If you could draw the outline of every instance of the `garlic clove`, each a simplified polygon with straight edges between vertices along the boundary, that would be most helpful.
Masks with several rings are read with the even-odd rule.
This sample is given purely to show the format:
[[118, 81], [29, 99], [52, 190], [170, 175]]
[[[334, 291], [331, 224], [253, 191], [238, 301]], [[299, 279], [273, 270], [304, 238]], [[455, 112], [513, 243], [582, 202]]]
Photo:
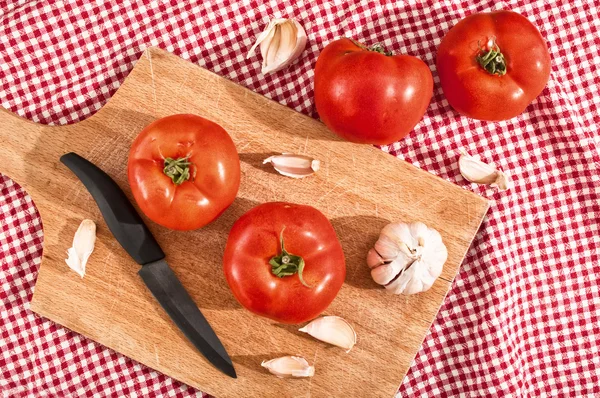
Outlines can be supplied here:
[[459, 169], [462, 176], [469, 181], [481, 184], [492, 184], [496, 179], [496, 169], [494, 165], [490, 165], [480, 161], [477, 159], [465, 153], [459, 157]]
[[276, 26], [276, 31], [275, 35], [278, 40], [278, 45], [275, 50], [275, 45], [271, 46], [274, 50], [269, 50], [273, 55], [273, 57], [269, 59], [267, 65], [263, 64], [263, 68], [262, 73], [266, 74], [275, 71], [279, 66], [284, 64], [289, 57], [291, 56], [295, 46], [295, 39], [296, 31], [294, 24], [288, 23], [283, 23]]
[[399, 253], [397, 257], [393, 261], [385, 263], [380, 266], [376, 267], [371, 270], [371, 275], [374, 281], [379, 284], [385, 286], [391, 282], [413, 262], [412, 258], [403, 253]]
[[509, 176], [505, 173], [499, 170], [497, 172], [497, 176], [496, 180], [492, 183], [492, 186], [497, 186], [499, 190], [504, 191], [510, 189], [512, 186], [512, 182]]
[[353, 328], [347, 321], [340, 317], [334, 316], [324, 316], [314, 320], [299, 330], [300, 331], [306, 333], [319, 340], [342, 348], [349, 352], [357, 342], [357, 336], [355, 331]]
[[292, 19], [284, 19], [280, 18], [271, 20], [263, 32], [258, 37], [255, 43], [251, 48], [247, 57], [248, 59], [257, 47], [260, 46], [261, 54], [263, 59], [261, 72], [265, 74], [281, 70], [288, 66], [299, 57], [306, 46], [307, 39], [305, 30], [298, 22]]
[[393, 233], [383, 233], [382, 231], [379, 238], [374, 247], [374, 248], [384, 261], [388, 261], [396, 257], [401, 250], [399, 246], [398, 241]]
[[368, 253], [367, 256], [367, 262], [368, 266], [372, 269], [377, 267], [386, 263], [386, 262], [379, 254], [375, 249], [376, 248], [371, 248]]
[[[251, 57], [256, 48], [264, 42], [270, 42], [275, 34], [275, 30], [274, 28], [277, 23], [281, 21], [281, 19], [272, 19], [269, 23], [265, 29], [257, 38], [254, 44], [249, 51], [247, 55], [247, 59]], [[261, 49], [261, 54], [264, 59], [266, 53], [262, 53]]]
[[315, 371], [314, 367], [309, 365], [305, 358], [295, 356], [283, 356], [285, 357], [276, 358], [268, 361], [264, 361], [260, 364], [267, 369], [273, 374], [280, 378], [291, 377], [313, 377]]
[[488, 185], [496, 186], [503, 191], [508, 189], [510, 185], [510, 180], [507, 174], [497, 169], [495, 165], [486, 163], [471, 155], [464, 151], [461, 151], [461, 155], [459, 159], [459, 169], [462, 176], [467, 180], [474, 183]]
[[387, 256], [381, 251], [382, 256], [386, 256], [386, 259], [394, 259], [398, 254], [398, 252], [403, 252], [407, 255], [411, 254], [407, 247], [414, 247], [419, 245], [411, 230], [411, 225], [403, 223], [390, 223], [384, 227], [380, 235], [380, 239], [375, 247], [379, 251], [382, 244], [391, 246], [388, 249], [389, 254], [392, 254], [392, 247], [397, 252], [390, 256]]
[[279, 25], [275, 25], [273, 31], [273, 35], [270, 41], [261, 43], [261, 54], [263, 54], [263, 62], [262, 67], [263, 73], [267, 73], [269, 70], [269, 65], [274, 65], [278, 62], [277, 58], [280, 47], [281, 41], [281, 28]]
[[442, 271], [443, 265], [447, 258], [447, 250], [444, 245], [442, 250], [432, 251], [427, 258], [421, 257], [421, 260], [416, 260], [403, 270], [397, 278], [387, 285], [385, 287], [388, 292], [394, 294], [401, 294], [410, 295], [429, 290]]
[[280, 174], [293, 178], [303, 178], [310, 175], [319, 170], [320, 166], [320, 161], [314, 159], [308, 156], [286, 153], [282, 153], [284, 154], [272, 156], [264, 160], [263, 164], [271, 163]]
[[[264, 68], [268, 58], [268, 54], [271, 44], [274, 40], [275, 34], [276, 34], [276, 30], [274, 27], [268, 34], [264, 41], [260, 44], [260, 49], [262, 60], [263, 58], [262, 67]], [[273, 45], [279, 44], [275, 42]]]
[[81, 222], [74, 236], [72, 247], [67, 250], [68, 257], [65, 261], [70, 268], [83, 278], [85, 274], [86, 265], [89, 258], [94, 249], [96, 238], [96, 224], [91, 220], [86, 219]]
[[427, 275], [422, 272], [425, 269], [419, 261], [416, 261], [408, 268], [404, 270], [400, 276], [389, 284], [385, 286], [387, 293], [398, 294], [412, 295], [429, 289], [435, 280], [435, 277], [432, 281]]

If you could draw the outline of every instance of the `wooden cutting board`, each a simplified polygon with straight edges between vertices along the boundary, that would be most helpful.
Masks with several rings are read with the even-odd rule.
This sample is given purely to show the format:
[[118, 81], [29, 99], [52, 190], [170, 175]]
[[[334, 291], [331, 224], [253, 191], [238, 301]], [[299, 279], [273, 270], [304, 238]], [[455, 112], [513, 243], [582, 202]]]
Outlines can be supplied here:
[[[404, 377], [451, 285], [462, 260], [489, 206], [486, 200], [370, 146], [341, 141], [318, 122], [162, 50], [153, 48], [147, 50], [114, 96], [97, 114], [77, 124], [55, 127], [37, 125], [0, 109], [0, 172], [13, 178], [30, 193], [41, 215], [44, 228], [44, 252], [31, 307], [33, 311], [182, 382], [219, 397], [359, 397], [392, 397]], [[195, 232], [173, 232], [148, 221], [148, 225], [167, 254], [167, 260], [224, 343], [239, 375], [235, 381], [217, 371], [188, 343], [136, 275], [140, 267], [119, 246], [106, 227], [94, 201], [76, 177], [58, 161], [63, 153], [74, 151], [95, 163], [113, 177], [132, 199], [125, 174], [129, 145], [142, 128], [157, 118], [177, 113], [194, 113], [217, 122], [230, 133], [241, 156], [242, 180], [237, 200], [215, 223]], [[221, 262], [228, 231], [237, 218], [252, 207], [267, 201], [287, 201], [313, 205], [329, 217], [342, 243], [347, 261], [346, 283], [326, 313], [344, 317], [355, 326], [359, 342], [349, 354], [297, 332], [297, 327], [277, 324], [249, 313], [238, 304], [226, 285]], [[428, 292], [409, 297], [389, 295], [372, 281], [364, 258], [384, 225], [393, 220], [422, 221], [440, 232], [450, 253], [442, 275]], [[69, 269], [64, 260], [76, 229], [84, 218], [96, 220], [98, 239], [83, 279]], [[261, 161], [279, 151], [307, 154], [323, 161], [318, 174], [298, 181], [282, 177]], [[289, 354], [304, 356], [317, 370], [313, 379], [284, 380], [276, 378], [260, 366], [261, 361]]]

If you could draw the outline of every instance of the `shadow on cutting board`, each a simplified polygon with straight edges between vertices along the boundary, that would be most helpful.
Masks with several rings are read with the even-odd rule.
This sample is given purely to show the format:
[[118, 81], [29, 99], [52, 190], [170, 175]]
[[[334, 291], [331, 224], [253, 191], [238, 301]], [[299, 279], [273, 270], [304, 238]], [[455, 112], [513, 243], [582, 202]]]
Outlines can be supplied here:
[[367, 266], [366, 259], [368, 250], [373, 247], [378, 238], [381, 229], [391, 221], [379, 217], [362, 215], [364, 216], [352, 216], [335, 218], [331, 220], [335, 230], [342, 245], [346, 259], [346, 266], [347, 272], [345, 282], [352, 286], [364, 289], [380, 289], [381, 287], [375, 283], [371, 277], [369, 267]]
[[[259, 202], [238, 196], [234, 201], [216, 220], [202, 228], [191, 233], [184, 231], [171, 232], [171, 238], [179, 239], [183, 242], [190, 241], [191, 245], [183, 245], [179, 250], [188, 250], [190, 254], [177, 265], [186, 268], [187, 272], [183, 273], [180, 279], [190, 287], [190, 294], [202, 309], [232, 310], [242, 308], [233, 295], [226, 281], [222, 263], [223, 254], [230, 230], [236, 220], [253, 207], [257, 206]], [[211, 292], [211, 294], [202, 294], [202, 292]]]
[[262, 153], [239, 153], [240, 161], [246, 163], [251, 166], [261, 171], [277, 175], [280, 175], [274, 168], [271, 164], [263, 164], [263, 161], [271, 156], [278, 155], [281, 153], [273, 152], [266, 152]]

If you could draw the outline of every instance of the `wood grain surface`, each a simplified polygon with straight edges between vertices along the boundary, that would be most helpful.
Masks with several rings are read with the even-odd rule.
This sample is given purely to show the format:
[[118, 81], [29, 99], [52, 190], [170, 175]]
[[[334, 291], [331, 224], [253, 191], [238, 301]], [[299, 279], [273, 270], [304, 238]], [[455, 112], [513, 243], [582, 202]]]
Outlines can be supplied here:
[[[31, 307], [33, 311], [185, 383], [219, 397], [391, 397], [399, 386], [449, 289], [464, 256], [489, 206], [486, 200], [370, 146], [341, 141], [318, 122], [157, 48], [148, 49], [111, 100], [95, 115], [77, 124], [55, 127], [37, 125], [0, 109], [0, 172], [13, 178], [30, 193], [41, 215], [44, 229], [44, 252]], [[175, 232], [146, 221], [167, 254], [167, 260], [224, 343], [239, 374], [235, 381], [217, 371], [187, 341], [146, 289], [137, 273], [140, 268], [113, 239], [90, 195], [72, 173], [58, 161], [61, 155], [73, 150], [103, 168], [132, 199], [126, 176], [128, 149], [135, 136], [154, 119], [176, 113], [195, 113], [219, 123], [230, 133], [241, 156], [242, 181], [237, 200], [217, 221], [196, 232]], [[228, 232], [235, 220], [254, 205], [269, 201], [287, 201], [313, 205], [329, 217], [342, 243], [347, 260], [347, 279], [339, 294], [325, 313], [344, 317], [355, 326], [359, 342], [349, 354], [297, 332], [297, 327], [277, 324], [249, 313], [238, 304], [226, 285], [221, 260]], [[428, 292], [409, 297], [388, 295], [372, 281], [364, 258], [386, 222], [395, 221], [422, 221], [440, 232], [450, 253], [442, 275]], [[97, 222], [98, 239], [83, 279], [67, 268], [64, 259], [78, 225], [86, 217]], [[322, 161], [321, 171], [306, 179], [294, 180], [277, 175], [270, 165], [262, 165], [262, 159], [279, 152], [305, 153]], [[283, 380], [271, 375], [259, 365], [262, 360], [290, 354], [303, 356], [317, 368], [313, 379]]]

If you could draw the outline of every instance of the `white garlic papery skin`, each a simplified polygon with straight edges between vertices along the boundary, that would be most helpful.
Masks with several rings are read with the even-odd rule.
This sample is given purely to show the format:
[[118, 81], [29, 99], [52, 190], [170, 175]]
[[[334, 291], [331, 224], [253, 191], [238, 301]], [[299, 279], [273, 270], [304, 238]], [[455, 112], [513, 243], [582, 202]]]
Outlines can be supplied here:
[[495, 165], [486, 163], [471, 155], [464, 151], [461, 151], [461, 155], [459, 159], [459, 169], [462, 176], [467, 180], [474, 183], [488, 185], [497, 186], [499, 190], [503, 191], [509, 189], [512, 184], [508, 175], [500, 170], [497, 169]]
[[314, 320], [299, 330], [306, 333], [319, 340], [342, 348], [349, 352], [353, 348], [357, 341], [357, 336], [355, 331], [353, 328], [347, 321], [340, 317], [336, 316], [323, 316]]
[[85, 273], [86, 264], [94, 249], [96, 238], [96, 224], [91, 220], [86, 219], [81, 222], [74, 236], [72, 247], [67, 250], [68, 257], [65, 261], [70, 268], [83, 278]]
[[261, 72], [264, 74], [275, 72], [285, 68], [298, 58], [306, 47], [307, 37], [304, 28], [296, 21], [292, 19], [281, 19], [272, 19], [263, 32], [258, 37], [255, 43], [249, 51], [247, 58], [249, 58], [257, 46], [260, 46], [261, 55], [263, 60]]
[[267, 369], [273, 374], [280, 378], [291, 377], [310, 377], [314, 376], [315, 368], [309, 365], [305, 358], [294, 356], [286, 356], [284, 357], [276, 358], [268, 361], [264, 361], [260, 364]]
[[448, 255], [447, 249], [443, 242], [440, 234], [435, 229], [431, 228], [420, 222], [413, 223], [392, 223], [385, 226], [382, 230], [374, 248], [370, 249], [367, 255], [367, 263], [371, 270], [371, 276], [375, 282], [385, 287], [389, 293], [410, 295], [428, 290], [440, 275]]
[[319, 170], [320, 166], [320, 161], [308, 156], [288, 153], [284, 153], [280, 155], [271, 156], [263, 161], [263, 164], [270, 163], [272, 164], [276, 171], [285, 176], [298, 179], [303, 178], [312, 174]]

